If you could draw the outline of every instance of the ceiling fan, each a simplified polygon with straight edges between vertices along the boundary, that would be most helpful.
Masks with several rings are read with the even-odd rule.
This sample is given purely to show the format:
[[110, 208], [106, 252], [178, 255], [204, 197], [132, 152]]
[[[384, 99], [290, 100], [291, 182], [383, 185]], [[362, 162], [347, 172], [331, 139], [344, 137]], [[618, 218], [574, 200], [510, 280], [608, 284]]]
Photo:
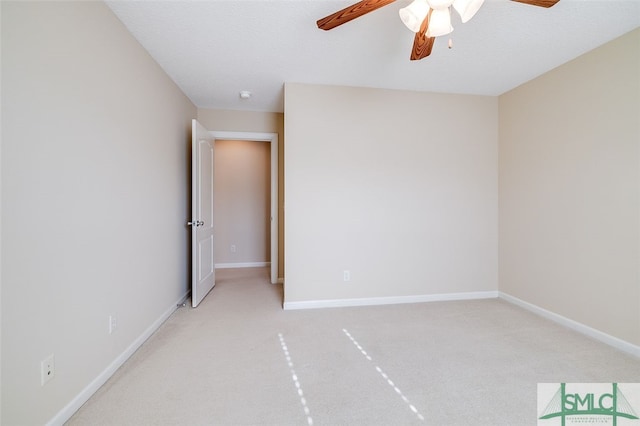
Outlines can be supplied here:
[[[450, 19], [450, 9], [451, 5], [459, 13], [463, 23], [471, 19], [482, 5], [485, 0], [414, 0], [410, 5], [399, 10], [401, 20], [409, 29], [416, 33], [410, 58], [412, 60], [420, 60], [430, 55], [436, 37], [450, 33], [453, 29]], [[396, 0], [363, 0], [356, 3], [317, 21], [318, 29], [329, 30], [389, 4]], [[560, 0], [511, 0], [521, 3], [547, 8], [556, 4]]]

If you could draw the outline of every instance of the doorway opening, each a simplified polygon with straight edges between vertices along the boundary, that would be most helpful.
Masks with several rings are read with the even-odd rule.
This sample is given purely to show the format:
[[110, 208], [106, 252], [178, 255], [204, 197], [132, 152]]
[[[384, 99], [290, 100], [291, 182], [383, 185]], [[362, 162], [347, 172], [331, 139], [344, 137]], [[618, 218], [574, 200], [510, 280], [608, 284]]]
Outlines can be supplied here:
[[[269, 242], [270, 281], [274, 284], [279, 283], [278, 272], [279, 255], [278, 230], [278, 137], [277, 133], [244, 132], [234, 132], [212, 131], [210, 133], [214, 141], [214, 147], [218, 144], [235, 141], [265, 143], [269, 144], [269, 191], [270, 200], [268, 208]], [[223, 250], [228, 250], [233, 253], [240, 248], [232, 242], [228, 241], [220, 241], [224, 246]], [[242, 266], [260, 266], [262, 265], [249, 263]]]

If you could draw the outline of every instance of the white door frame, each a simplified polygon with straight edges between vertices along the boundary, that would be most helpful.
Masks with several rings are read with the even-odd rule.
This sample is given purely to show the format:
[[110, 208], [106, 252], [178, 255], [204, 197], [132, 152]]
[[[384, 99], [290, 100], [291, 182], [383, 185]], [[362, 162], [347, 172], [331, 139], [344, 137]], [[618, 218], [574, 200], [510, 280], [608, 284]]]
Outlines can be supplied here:
[[216, 140], [236, 140], [262, 142], [270, 143], [271, 161], [271, 201], [270, 205], [271, 227], [271, 239], [270, 243], [271, 251], [270, 262], [271, 282], [275, 285], [278, 281], [278, 173], [278, 133], [248, 132], [218, 131], [209, 131], [214, 141], [214, 148]]

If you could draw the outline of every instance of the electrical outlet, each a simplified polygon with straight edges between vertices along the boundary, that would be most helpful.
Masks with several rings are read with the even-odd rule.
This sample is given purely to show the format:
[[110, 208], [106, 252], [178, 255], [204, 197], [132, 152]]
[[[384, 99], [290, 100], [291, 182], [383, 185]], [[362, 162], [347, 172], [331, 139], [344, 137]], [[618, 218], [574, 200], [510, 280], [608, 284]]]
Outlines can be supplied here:
[[236, 253], [237, 249], [236, 245], [232, 245], [230, 246], [230, 250], [232, 253]]
[[115, 316], [114, 315], [110, 315], [109, 317], [109, 321], [108, 325], [109, 325], [108, 331], [109, 329], [109, 334], [112, 334], [115, 330], [117, 327], [117, 320]]
[[55, 373], [54, 355], [52, 354], [48, 356], [48, 357], [41, 361], [41, 385], [44, 386], [48, 382], [54, 377]]
[[348, 270], [344, 270], [343, 273], [343, 281], [350, 281], [350, 271]]

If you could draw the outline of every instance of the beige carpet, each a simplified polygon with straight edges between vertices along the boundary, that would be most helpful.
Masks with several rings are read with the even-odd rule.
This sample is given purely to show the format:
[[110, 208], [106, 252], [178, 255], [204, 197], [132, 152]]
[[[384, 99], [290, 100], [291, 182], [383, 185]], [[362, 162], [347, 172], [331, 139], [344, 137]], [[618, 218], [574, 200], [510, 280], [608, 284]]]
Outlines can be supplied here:
[[181, 307], [70, 420], [67, 425], [465, 425], [536, 425], [538, 413], [537, 382], [640, 382], [640, 360], [499, 300], [464, 301], [293, 311], [282, 311], [282, 286], [269, 284], [266, 268], [219, 270], [217, 285], [198, 308]]

